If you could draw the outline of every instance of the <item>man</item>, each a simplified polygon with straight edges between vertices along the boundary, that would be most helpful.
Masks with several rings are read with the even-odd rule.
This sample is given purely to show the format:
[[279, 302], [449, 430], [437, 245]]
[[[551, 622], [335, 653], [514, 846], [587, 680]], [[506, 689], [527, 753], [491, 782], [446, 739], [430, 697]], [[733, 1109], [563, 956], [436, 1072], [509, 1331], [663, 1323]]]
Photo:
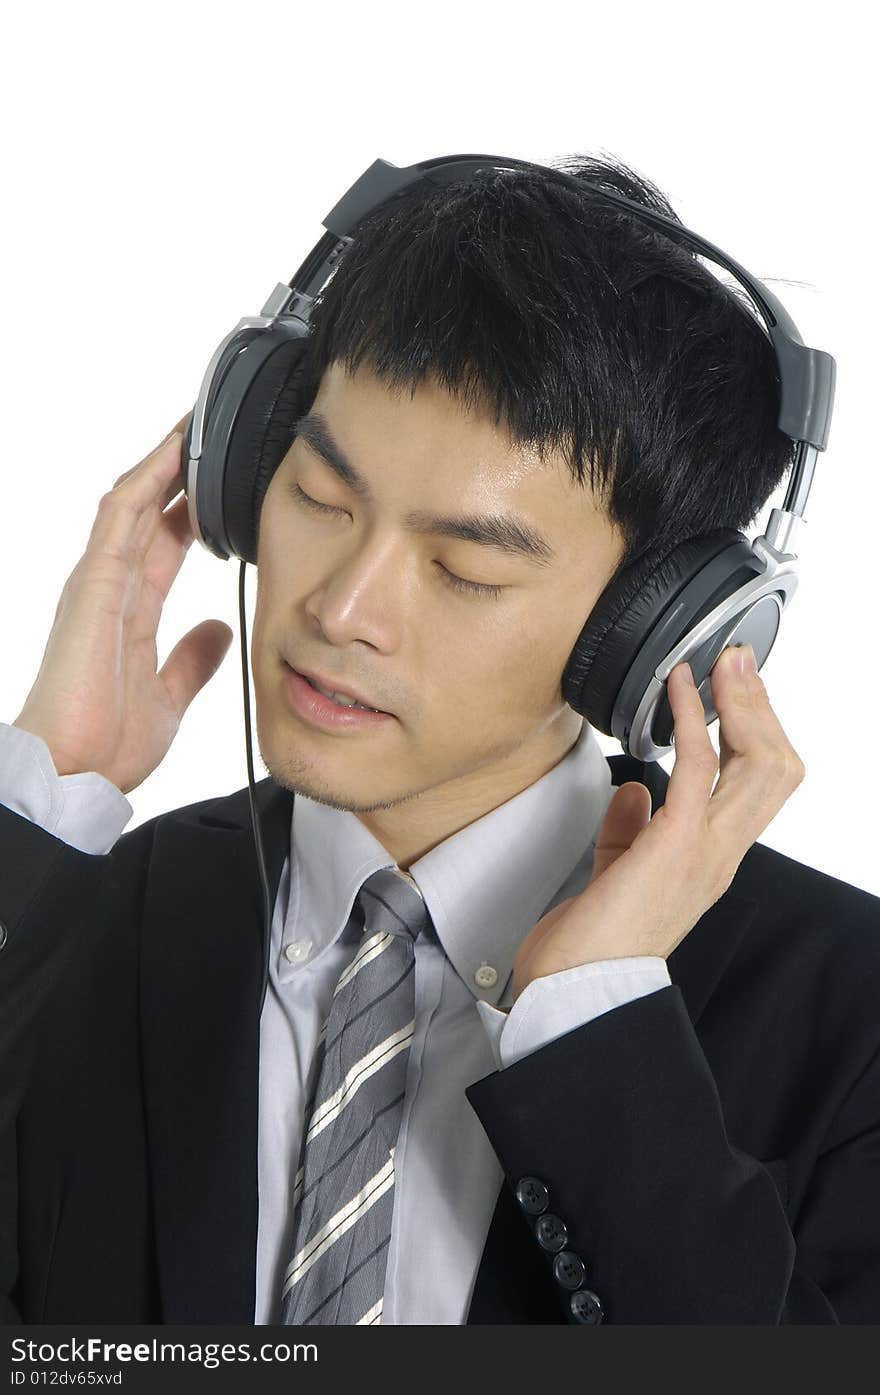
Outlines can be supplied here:
[[[446, 1322], [860, 1322], [880, 1314], [878, 899], [765, 848], [755, 840], [804, 775], [760, 680], [725, 653], [711, 676], [722, 736], [721, 775], [683, 664], [668, 680], [677, 731], [674, 775], [600, 753], [590, 728], [561, 700], [559, 677], [579, 631], [612, 575], [651, 544], [751, 518], [784, 465], [764, 339], [710, 278], [671, 245], [529, 181], [407, 205], [366, 227], [329, 285], [314, 339], [314, 388], [282, 446], [262, 503], [252, 656], [260, 750], [271, 777], [257, 786], [274, 914], [269, 989], [260, 1014], [260, 898], [245, 790], [167, 814], [121, 836], [133, 790], [164, 757], [182, 713], [222, 660], [231, 635], [220, 621], [195, 627], [156, 674], [155, 636], [161, 606], [191, 540], [180, 499], [178, 436], [115, 483], [62, 598], [42, 668], [17, 720], [0, 731], [4, 1031], [2, 1285], [7, 1319], [31, 1321]], [[328, 1073], [331, 1048], [376, 1006], [342, 1007], [345, 984], [382, 945], [368, 896], [374, 888], [421, 917], [399, 977], [414, 989], [396, 1096], [361, 1116]], [[381, 1214], [354, 1168], [322, 1191], [316, 1149], [354, 1117], [384, 1157]], [[305, 1198], [319, 1199], [314, 1232], [301, 1230]], [[725, 370], [704, 383], [703, 364], [716, 353]], [[577, 245], [584, 276], [563, 278]], [[315, 1121], [330, 1104], [335, 1116], [321, 1138]], [[395, 1122], [384, 1148], [377, 1115]]]

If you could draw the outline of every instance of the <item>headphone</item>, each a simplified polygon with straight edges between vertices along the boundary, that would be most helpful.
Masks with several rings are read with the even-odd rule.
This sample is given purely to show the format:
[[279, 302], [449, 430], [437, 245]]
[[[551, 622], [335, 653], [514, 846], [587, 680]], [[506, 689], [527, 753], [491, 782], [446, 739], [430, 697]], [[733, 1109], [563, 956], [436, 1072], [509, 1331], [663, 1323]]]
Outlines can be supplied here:
[[[408, 186], [442, 187], [497, 170], [526, 170], [606, 200], [732, 272], [759, 310], [775, 353], [780, 383], [779, 429], [796, 444], [783, 508], [772, 508], [765, 532], [750, 542], [739, 529], [721, 528], [640, 554], [607, 584], [582, 628], [561, 677], [562, 697], [596, 729], [621, 741], [624, 753], [643, 762], [653, 762], [673, 748], [673, 715], [666, 691], [667, 675], [682, 660], [690, 664], [709, 725], [715, 718], [709, 673], [726, 645], [750, 642], [760, 670], [777, 638], [781, 617], [797, 586], [793, 541], [809, 495], [817, 451], [826, 449], [835, 390], [836, 364], [831, 354], [805, 346], [798, 329], [776, 296], [719, 248], [673, 219], [589, 180], [522, 159], [460, 153], [401, 167], [377, 158], [322, 220], [325, 232], [289, 282], [276, 284], [258, 316], [244, 317], [215, 349], [183, 434], [181, 458], [193, 537], [220, 559], [241, 558], [239, 599], [248, 768], [252, 818], [264, 896], [264, 964], [261, 1009], [266, 989], [272, 911], [254, 798], [244, 611], [244, 563], [256, 563], [259, 514], [271, 477], [290, 446], [301, 410], [310, 316], [315, 297], [340, 264], [360, 220]], [[730, 298], [740, 311], [755, 319], [735, 295]]]

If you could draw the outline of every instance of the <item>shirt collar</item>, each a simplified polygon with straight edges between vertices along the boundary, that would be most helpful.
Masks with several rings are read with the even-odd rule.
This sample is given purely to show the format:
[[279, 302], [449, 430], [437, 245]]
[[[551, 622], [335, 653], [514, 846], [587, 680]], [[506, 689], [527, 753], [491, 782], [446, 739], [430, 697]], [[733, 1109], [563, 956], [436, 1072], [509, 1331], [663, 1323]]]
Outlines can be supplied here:
[[[577, 741], [559, 763], [524, 790], [443, 841], [409, 867], [409, 878], [422, 893], [443, 951], [476, 1000], [496, 1005], [505, 998], [514, 958], [523, 939], [546, 912], [579, 861], [592, 859], [593, 847], [612, 792], [611, 770], [588, 722], [584, 721]], [[397, 869], [393, 858], [351, 811], [339, 810], [297, 794], [291, 819], [292, 879], [283, 943], [293, 938], [293, 927], [311, 940], [310, 962], [341, 934], [349, 920], [356, 895], [367, 878], [381, 868]], [[281, 957], [278, 971], [283, 982], [297, 971]]]

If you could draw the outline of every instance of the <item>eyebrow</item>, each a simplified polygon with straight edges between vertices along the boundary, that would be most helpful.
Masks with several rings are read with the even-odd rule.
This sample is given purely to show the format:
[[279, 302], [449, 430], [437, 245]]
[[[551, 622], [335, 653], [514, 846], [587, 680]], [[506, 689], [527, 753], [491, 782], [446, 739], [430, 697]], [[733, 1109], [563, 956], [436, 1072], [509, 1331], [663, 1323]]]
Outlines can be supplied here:
[[[503, 514], [442, 516], [418, 509], [409, 512], [405, 517], [405, 525], [412, 530], [469, 541], [507, 553], [521, 556], [534, 563], [545, 566], [555, 559], [555, 552], [549, 541], [525, 520]], [[318, 413], [310, 413], [298, 419], [293, 428], [295, 435], [305, 441], [352, 491], [365, 498], [371, 497], [368, 484], [351, 463], [331, 434], [325, 418]]]

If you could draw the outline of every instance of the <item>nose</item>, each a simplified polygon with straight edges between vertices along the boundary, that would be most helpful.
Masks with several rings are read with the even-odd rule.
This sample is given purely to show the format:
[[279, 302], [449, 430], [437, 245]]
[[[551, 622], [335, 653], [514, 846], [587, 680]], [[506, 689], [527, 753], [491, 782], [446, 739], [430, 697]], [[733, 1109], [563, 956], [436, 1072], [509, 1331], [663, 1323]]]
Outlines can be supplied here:
[[383, 652], [391, 652], [396, 648], [399, 638], [404, 598], [407, 590], [404, 557], [391, 539], [382, 544], [378, 539], [371, 544], [366, 542], [346, 556], [329, 559], [326, 574], [319, 585], [313, 589], [306, 602], [306, 612], [317, 621], [329, 641], [343, 647], [359, 640]]

